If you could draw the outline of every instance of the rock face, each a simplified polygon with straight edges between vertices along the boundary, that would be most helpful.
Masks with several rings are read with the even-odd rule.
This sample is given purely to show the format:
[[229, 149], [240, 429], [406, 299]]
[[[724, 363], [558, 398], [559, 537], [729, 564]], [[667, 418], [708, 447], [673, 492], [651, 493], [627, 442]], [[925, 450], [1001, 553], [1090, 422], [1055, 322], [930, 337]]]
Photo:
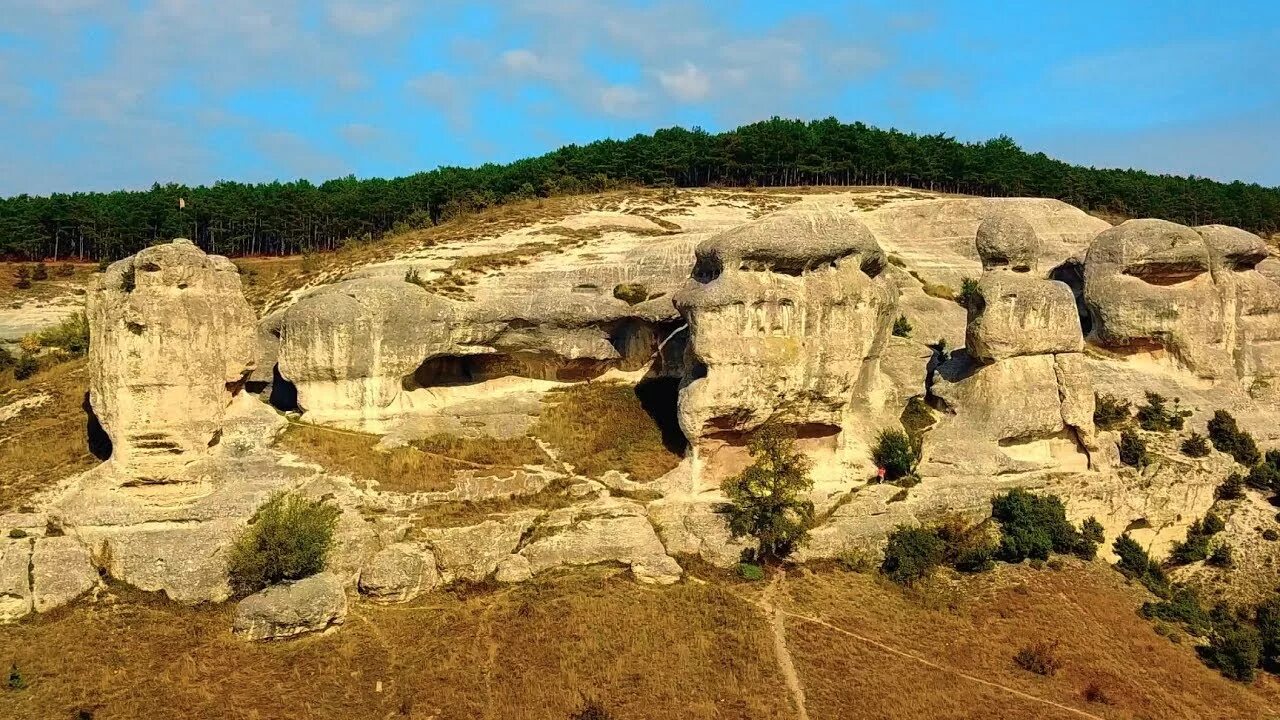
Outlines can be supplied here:
[[1094, 396], [1082, 355], [1083, 339], [1072, 291], [1066, 284], [1033, 276], [1040, 245], [1034, 231], [1020, 218], [994, 215], [985, 219], [977, 231], [977, 243], [984, 267], [989, 268], [978, 283], [977, 297], [970, 306], [966, 333], [967, 347], [937, 368], [930, 392], [952, 413], [931, 436], [932, 445], [946, 450], [926, 453], [925, 469], [935, 473], [1024, 471], [1039, 468], [1089, 469], [1089, 452], [1097, 450], [1093, 424]]
[[698, 245], [694, 277], [674, 299], [689, 328], [687, 370], [679, 401], [679, 422], [686, 436], [693, 442], [718, 433], [750, 431], [770, 419], [789, 424], [840, 427], [853, 397], [890, 334], [896, 298], [895, 289], [882, 275], [887, 262], [875, 239], [852, 215], [833, 210], [798, 208], [776, 213], [754, 223], [721, 234]]
[[398, 543], [382, 549], [370, 559], [360, 573], [359, 588], [364, 595], [381, 602], [405, 602], [413, 599], [422, 593], [436, 588], [440, 583], [440, 577], [437, 571], [434, 556], [430, 551], [410, 543]]
[[236, 636], [248, 641], [283, 639], [306, 633], [321, 631], [344, 622], [347, 610], [347, 601], [341, 579], [331, 573], [322, 573], [291, 583], [273, 586], [240, 601], [237, 605], [233, 622], [233, 631]]
[[97, 585], [99, 577], [87, 548], [74, 537], [44, 537], [35, 542], [31, 560], [31, 574], [34, 608], [38, 612], [45, 612], [69, 603], [87, 592]]
[[32, 541], [28, 539], [0, 539], [0, 622], [12, 622], [29, 614], [34, 609], [29, 574]]
[[437, 388], [459, 388], [505, 377], [560, 382], [593, 378], [612, 368], [631, 370], [647, 366], [663, 337], [658, 330], [675, 318], [669, 300], [632, 306], [611, 296], [531, 289], [523, 298], [490, 293], [473, 301], [452, 300], [395, 277], [353, 279], [317, 289], [272, 320], [279, 332], [278, 366], [280, 375], [297, 389], [297, 403], [311, 421], [336, 423], [384, 433], [396, 418], [429, 412], [439, 400]]
[[141, 480], [161, 480], [218, 444], [226, 410], [255, 362], [254, 322], [256, 318], [243, 297], [237, 268], [226, 258], [207, 255], [185, 239], [152, 247], [111, 265], [90, 287], [86, 305], [92, 340], [89, 353], [90, 397], [95, 414], [112, 439], [112, 462]]
[[483, 580], [495, 571], [499, 562], [516, 551], [521, 539], [541, 513], [534, 511], [522, 511], [499, 519], [487, 520], [477, 525], [453, 528], [430, 529], [425, 532], [426, 543], [434, 552], [443, 581], [466, 580], [476, 582]]
[[678, 581], [683, 571], [667, 553], [646, 516], [644, 507], [633, 501], [607, 498], [582, 506], [555, 511], [540, 524], [539, 532], [547, 536], [533, 540], [518, 553], [527, 559], [530, 573], [536, 574], [551, 568], [569, 565], [586, 565], [613, 562], [629, 565], [636, 579], [643, 583], [670, 584]]
[[1259, 381], [1266, 386], [1280, 371], [1280, 285], [1256, 269], [1269, 253], [1263, 239], [1238, 229], [1224, 226], [1207, 226], [1195, 229], [1160, 220], [1131, 220], [1099, 235], [1091, 247], [1086, 261], [1085, 296], [1094, 325], [1093, 333], [1099, 343], [1132, 353], [1145, 352], [1168, 360], [1204, 379], [1238, 381], [1247, 389]]

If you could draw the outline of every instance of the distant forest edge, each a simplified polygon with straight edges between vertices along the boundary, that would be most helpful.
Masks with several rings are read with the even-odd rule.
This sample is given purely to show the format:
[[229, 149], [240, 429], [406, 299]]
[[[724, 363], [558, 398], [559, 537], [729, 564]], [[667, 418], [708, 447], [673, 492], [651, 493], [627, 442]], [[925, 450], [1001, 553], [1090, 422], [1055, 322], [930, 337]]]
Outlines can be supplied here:
[[980, 143], [959, 142], [943, 134], [917, 135], [830, 119], [808, 122], [776, 118], [716, 134], [680, 128], [661, 129], [650, 135], [567, 146], [539, 157], [472, 168], [445, 167], [396, 179], [345, 177], [317, 185], [305, 180], [256, 184], [220, 181], [212, 186], [155, 185], [149, 190], [21, 196], [0, 199], [0, 256], [94, 260], [120, 258], [169, 237], [189, 237], [207, 250], [228, 255], [301, 253], [333, 249], [350, 239], [375, 240], [390, 232], [426, 226], [504, 202], [538, 196], [599, 191], [622, 186], [730, 187], [816, 185], [893, 185], [986, 196], [1036, 196], [1060, 199], [1083, 208], [1136, 217], [1157, 217], [1191, 225], [1224, 223], [1263, 233], [1280, 230], [1280, 188], [1127, 170], [1086, 168], [1025, 151], [1006, 135]]

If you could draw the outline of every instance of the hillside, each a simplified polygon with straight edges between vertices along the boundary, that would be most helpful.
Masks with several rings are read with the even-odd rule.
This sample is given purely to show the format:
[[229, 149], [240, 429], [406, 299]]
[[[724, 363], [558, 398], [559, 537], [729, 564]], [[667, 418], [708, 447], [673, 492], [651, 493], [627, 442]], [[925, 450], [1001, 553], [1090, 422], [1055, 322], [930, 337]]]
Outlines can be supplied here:
[[[10, 345], [40, 370], [0, 380], [0, 653], [20, 679], [0, 695], [0, 717], [191, 717], [568, 717], [593, 700], [615, 718], [1061, 718], [1268, 717], [1280, 704], [1267, 611], [1280, 577], [1276, 392], [1280, 392], [1280, 264], [1261, 237], [1233, 228], [1143, 219], [1114, 224], [1054, 199], [973, 197], [916, 188], [637, 189], [523, 200], [328, 253], [228, 260], [181, 240], [157, 244], [97, 272], [87, 263], [6, 296], [9, 339], [85, 305], [88, 355], [60, 329]], [[784, 563], [751, 564], [752, 539], [729, 532], [724, 485], [752, 463], [749, 444], [773, 427], [788, 430], [811, 483], [799, 495], [814, 510], [807, 538]], [[235, 569], [241, 542], [269, 524], [271, 498], [294, 498], [332, 511], [333, 543], [314, 571], [246, 589]], [[904, 528], [944, 535], [987, 560], [970, 567], [941, 551], [916, 581], [891, 582], [892, 537]], [[1055, 533], [1043, 557], [1006, 546], [1021, 530], [996, 514], [992, 499], [1029, 490], [1062, 515], [1051, 534], [1032, 521], [1032, 545]], [[1199, 656], [1241, 635], [1258, 639], [1245, 682], [1229, 679]], [[877, 480], [882, 431], [901, 431], [913, 454], [906, 475]], [[1155, 562], [1136, 571], [1114, 543], [1124, 536]], [[1028, 670], [1024, 650], [1052, 659], [1043, 675]], [[1085, 553], [1080, 544], [1089, 519], [1102, 537]], [[1194, 435], [1213, 435], [1201, 453], [1185, 450]]]

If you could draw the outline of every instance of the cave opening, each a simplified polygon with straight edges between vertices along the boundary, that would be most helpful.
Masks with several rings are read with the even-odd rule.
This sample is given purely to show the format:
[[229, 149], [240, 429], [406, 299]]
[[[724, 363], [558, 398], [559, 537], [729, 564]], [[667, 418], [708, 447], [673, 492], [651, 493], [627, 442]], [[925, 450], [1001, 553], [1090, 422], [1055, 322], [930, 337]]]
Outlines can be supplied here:
[[269, 404], [276, 409], [283, 412], [295, 412], [299, 411], [297, 387], [293, 383], [282, 376], [277, 365], [272, 368], [273, 376], [268, 397]]
[[642, 407], [659, 428], [664, 447], [672, 453], [683, 455], [688, 448], [688, 441], [679, 425], [678, 418], [678, 400], [681, 381], [676, 377], [652, 377], [641, 381], [635, 388], [635, 393]]
[[508, 376], [564, 382], [576, 382], [594, 379], [608, 370], [612, 363], [588, 358], [568, 359], [553, 354], [533, 352], [518, 352], [509, 354], [491, 353], [487, 354], [435, 356], [423, 361], [413, 373], [403, 378], [402, 385], [405, 391], [433, 387], [473, 385]]
[[86, 416], [86, 439], [89, 452], [98, 460], [105, 461], [111, 457], [113, 450], [112, 440], [98, 419], [91, 405], [90, 395], [87, 391], [83, 396], [82, 408]]
[[1085, 301], [1084, 293], [1085, 277], [1084, 273], [1085, 267], [1083, 262], [1077, 259], [1068, 259], [1050, 271], [1049, 279], [1065, 283], [1071, 290], [1075, 300], [1077, 312], [1079, 316], [1082, 332], [1086, 337], [1090, 334], [1093, 324], [1092, 318]]

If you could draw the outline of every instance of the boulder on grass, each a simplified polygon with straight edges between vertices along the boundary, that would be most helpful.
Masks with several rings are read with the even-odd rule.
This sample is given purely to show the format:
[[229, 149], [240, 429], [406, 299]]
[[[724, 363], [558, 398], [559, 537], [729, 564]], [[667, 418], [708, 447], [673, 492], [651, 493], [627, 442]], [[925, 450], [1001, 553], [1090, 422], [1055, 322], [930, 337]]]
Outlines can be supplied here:
[[325, 572], [294, 582], [276, 585], [241, 600], [236, 608], [233, 624], [233, 633], [240, 638], [252, 641], [288, 638], [301, 634], [325, 630], [344, 621], [347, 609], [347, 600], [341, 579], [333, 573]]

